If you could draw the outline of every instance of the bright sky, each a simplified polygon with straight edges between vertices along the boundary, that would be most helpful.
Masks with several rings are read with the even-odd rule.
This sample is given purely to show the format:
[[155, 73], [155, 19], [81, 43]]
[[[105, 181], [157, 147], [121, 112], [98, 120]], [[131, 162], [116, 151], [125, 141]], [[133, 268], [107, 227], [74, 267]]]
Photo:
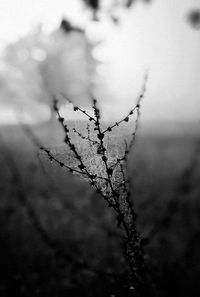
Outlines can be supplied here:
[[79, 1], [75, 0], [72, 1], [68, 0], [0, 0], [0, 17], [1, 21], [0, 32], [0, 47], [2, 47], [5, 43], [14, 41], [20, 36], [22, 36], [29, 32], [30, 30], [39, 24], [43, 24], [45, 29], [48, 31], [55, 29], [60, 23], [60, 21], [63, 16], [67, 16], [68, 18], [81, 23], [80, 16], [80, 9]]
[[117, 105], [119, 110], [123, 110], [130, 105], [131, 98], [134, 99], [140, 90], [145, 69], [149, 69], [149, 79], [146, 98], [143, 103], [143, 118], [156, 120], [163, 119], [200, 120], [200, 31], [193, 30], [186, 22], [186, 14], [193, 8], [200, 8], [200, 3], [196, 0], [154, 0], [151, 5], [147, 6], [139, 5], [133, 6], [132, 11], [124, 16], [123, 25], [118, 33], [110, 35], [107, 47], [99, 51], [99, 56], [102, 51], [109, 62], [109, 66], [102, 66], [100, 70], [108, 84], [110, 89], [118, 103]]
[[[106, 63], [98, 68], [98, 72], [102, 77], [102, 84], [96, 91], [99, 96], [104, 98], [104, 109], [108, 115], [121, 113], [127, 111], [136, 97], [140, 89], [145, 70], [149, 70], [148, 92], [143, 105], [143, 119], [163, 119], [200, 120], [200, 32], [192, 29], [185, 20], [187, 12], [194, 8], [200, 8], [200, 2], [196, 0], [153, 0], [151, 5], [134, 4], [132, 10], [122, 15], [121, 26], [113, 26], [107, 21], [89, 28], [90, 35], [99, 34], [105, 38], [105, 42], [96, 49], [94, 55]], [[0, 32], [0, 50], [7, 43], [14, 41], [39, 23], [43, 24], [45, 30], [50, 31], [58, 26], [62, 17], [66, 16], [75, 23], [84, 24], [87, 16], [83, 17], [79, 0], [0, 0], [0, 17], [1, 21]]]

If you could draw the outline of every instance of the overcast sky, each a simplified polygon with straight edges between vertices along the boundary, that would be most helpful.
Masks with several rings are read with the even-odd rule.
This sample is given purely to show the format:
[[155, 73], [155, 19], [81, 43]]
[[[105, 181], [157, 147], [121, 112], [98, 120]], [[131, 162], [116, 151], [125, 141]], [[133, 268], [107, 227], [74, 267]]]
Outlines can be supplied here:
[[[107, 115], [124, 113], [134, 101], [139, 92], [146, 68], [149, 70], [149, 79], [146, 98], [143, 103], [143, 119], [161, 119], [200, 120], [200, 31], [194, 30], [189, 26], [186, 20], [187, 12], [194, 8], [200, 8], [200, 0], [154, 0], [151, 5], [136, 4], [128, 13], [122, 14], [120, 26], [113, 26], [108, 21], [88, 27], [89, 34], [98, 32], [105, 42], [95, 50], [94, 55], [106, 63], [99, 66], [98, 72], [101, 77], [102, 85], [96, 89], [96, 94], [102, 98], [102, 105]], [[66, 16], [76, 23], [86, 23], [78, 0], [0, 0], [0, 50], [9, 42], [15, 41], [18, 37], [22, 36], [39, 23], [44, 25], [45, 30], [50, 31], [58, 26], [62, 17]]]
[[[124, 17], [123, 25], [120, 32], [110, 36], [107, 47], [104, 48], [104, 53], [111, 65], [101, 66], [101, 70], [108, 83], [109, 87], [118, 103], [119, 110], [123, 110], [123, 105], [128, 106], [128, 102], [133, 99], [140, 89], [145, 70], [149, 69], [149, 79], [146, 98], [143, 103], [143, 117], [150, 119], [180, 119], [187, 120], [200, 119], [200, 31], [193, 30], [188, 24], [186, 20], [187, 13], [191, 8], [200, 7], [199, 1], [183, 0], [154, 0], [151, 6], [138, 5], [133, 7], [131, 12]], [[123, 104], [122, 100], [127, 103]]]

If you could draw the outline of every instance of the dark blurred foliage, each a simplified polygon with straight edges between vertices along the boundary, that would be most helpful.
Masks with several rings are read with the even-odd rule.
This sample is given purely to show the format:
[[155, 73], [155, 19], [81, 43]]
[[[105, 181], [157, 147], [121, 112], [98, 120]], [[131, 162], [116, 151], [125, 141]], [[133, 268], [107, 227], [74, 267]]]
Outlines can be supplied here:
[[61, 29], [66, 33], [70, 33], [72, 31], [76, 31], [82, 33], [84, 33], [84, 30], [80, 28], [73, 26], [71, 24], [68, 20], [64, 19], [61, 21], [60, 28]]
[[[121, 8], [123, 9], [127, 9], [131, 8], [133, 4], [137, 2], [148, 3], [152, 2], [152, 0], [111, 0], [106, 2], [106, 12], [109, 16], [113, 23], [118, 24], [120, 21], [119, 16], [118, 18], [115, 14], [117, 9]], [[94, 21], [99, 21], [100, 19], [98, 12], [100, 12], [102, 9], [102, 2], [104, 1], [98, 0], [82, 0], [86, 5], [90, 9], [91, 9], [93, 13], [92, 17]]]
[[[128, 8], [129, 8], [138, 0], [126, 0], [128, 1], [123, 1], [122, 5], [123, 5]], [[148, 3], [152, 1], [153, 0], [142, 0], [143, 3]]]
[[[114, 1], [109, 1], [111, 6], [114, 5], [120, 5], [120, 6], [129, 8], [130, 7], [137, 1], [139, 0], [122, 0], [118, 1], [120, 0], [116, 0]], [[98, 10], [101, 6], [101, 1], [99, 0], [83, 0], [86, 4], [88, 6], [92, 9], [94, 10]], [[147, 3], [151, 1], [152, 0], [142, 0], [142, 2], [146, 2]]]
[[199, 9], [195, 9], [195, 10], [190, 11], [187, 16], [188, 21], [192, 27], [196, 29], [200, 29], [200, 11]]
[[99, 9], [99, 5], [100, 3], [99, 2], [101, 1], [97, 0], [83, 0], [86, 4], [87, 5], [92, 9], [94, 10], [98, 10]]

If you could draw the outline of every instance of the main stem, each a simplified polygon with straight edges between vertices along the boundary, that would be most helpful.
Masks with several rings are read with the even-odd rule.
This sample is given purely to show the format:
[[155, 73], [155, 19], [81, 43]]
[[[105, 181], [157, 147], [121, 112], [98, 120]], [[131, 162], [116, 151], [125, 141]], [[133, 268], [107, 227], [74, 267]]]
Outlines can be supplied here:
[[123, 227], [125, 231], [126, 235], [124, 246], [124, 250], [128, 264], [130, 268], [132, 276], [132, 281], [134, 286], [136, 290], [138, 290], [145, 285], [146, 279], [146, 271], [144, 263], [144, 253], [141, 244], [139, 235], [136, 229], [136, 216], [132, 205], [129, 199], [129, 194], [126, 192], [121, 194], [118, 198], [118, 203], [119, 201], [118, 208], [116, 210], [118, 214], [121, 218]]

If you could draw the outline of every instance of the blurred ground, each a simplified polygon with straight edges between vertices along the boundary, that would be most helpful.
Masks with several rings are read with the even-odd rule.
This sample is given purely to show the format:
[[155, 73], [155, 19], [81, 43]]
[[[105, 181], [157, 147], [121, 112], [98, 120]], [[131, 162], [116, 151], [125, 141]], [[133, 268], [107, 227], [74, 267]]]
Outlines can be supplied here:
[[[64, 168], [59, 168], [53, 164], [43, 155], [39, 154], [31, 141], [20, 127], [12, 126], [0, 126], [0, 292], [0, 296], [43, 296], [72, 296], [86, 296], [122, 296], [123, 287], [126, 283], [127, 269], [121, 250], [121, 241], [112, 212], [85, 182], [67, 173]], [[147, 238], [145, 246], [146, 254], [146, 260], [151, 270], [152, 278], [157, 285], [158, 296], [198, 296], [200, 292], [199, 276], [200, 272], [200, 257], [199, 253], [200, 243], [200, 204], [199, 200], [200, 192], [199, 180], [200, 174], [199, 159], [195, 157], [195, 161], [190, 169], [191, 161], [194, 157], [195, 151], [199, 137], [197, 130], [191, 128], [178, 130], [172, 129], [161, 133], [151, 127], [150, 131], [140, 131], [134, 148], [129, 158], [129, 174], [131, 178], [132, 195], [138, 215], [138, 227], [142, 235]], [[54, 147], [58, 153], [61, 148], [63, 156], [63, 148], [60, 144], [63, 136], [58, 126], [54, 123], [35, 126], [34, 130], [42, 142], [49, 147]], [[121, 277], [110, 276], [110, 273], [119, 275]], [[90, 265], [89, 270], [85, 261]]]

